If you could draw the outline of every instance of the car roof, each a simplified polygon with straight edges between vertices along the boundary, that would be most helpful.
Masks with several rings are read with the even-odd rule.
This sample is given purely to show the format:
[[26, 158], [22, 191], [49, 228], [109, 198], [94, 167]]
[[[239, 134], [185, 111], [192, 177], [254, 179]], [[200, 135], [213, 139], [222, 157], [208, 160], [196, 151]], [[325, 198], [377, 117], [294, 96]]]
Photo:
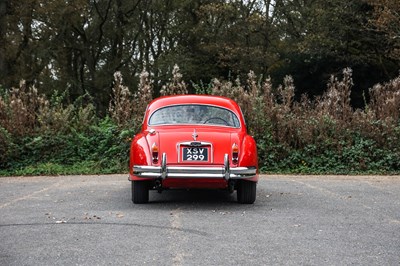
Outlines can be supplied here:
[[228, 109], [235, 113], [237, 115], [241, 125], [242, 126], [236, 130], [246, 131], [245, 121], [241, 110], [238, 104], [233, 100], [229, 98], [220, 96], [204, 95], [175, 95], [173, 96], [165, 96], [157, 98], [150, 102], [146, 110], [145, 116], [142, 125], [142, 130], [146, 130], [148, 125], [147, 124], [148, 120], [155, 111], [161, 108], [169, 106], [178, 105], [195, 104], [210, 105]]
[[154, 99], [148, 106], [148, 112], [151, 113], [158, 109], [162, 107], [173, 105], [186, 104], [202, 104], [213, 105], [226, 108], [231, 110], [240, 115], [241, 115], [240, 109], [236, 102], [229, 98], [220, 96], [204, 95], [175, 95], [173, 96], [166, 96]]

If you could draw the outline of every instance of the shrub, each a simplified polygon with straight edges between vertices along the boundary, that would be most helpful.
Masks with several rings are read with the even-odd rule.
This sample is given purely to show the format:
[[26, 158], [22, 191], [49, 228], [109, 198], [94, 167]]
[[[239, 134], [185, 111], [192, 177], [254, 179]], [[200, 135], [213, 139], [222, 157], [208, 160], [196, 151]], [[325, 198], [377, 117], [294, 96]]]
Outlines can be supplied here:
[[221, 81], [214, 79], [212, 83], [212, 94], [227, 96], [237, 101], [243, 110], [250, 132], [256, 138], [261, 168], [268, 171], [313, 172], [349, 173], [374, 171], [379, 172], [399, 171], [398, 164], [394, 162], [392, 158], [398, 158], [399, 144], [400, 78], [395, 79], [384, 85], [376, 85], [371, 91], [371, 103], [363, 110], [352, 110], [350, 103], [350, 95], [353, 84], [351, 69], [345, 68], [341, 79], [331, 76], [325, 93], [313, 102], [304, 94], [299, 102], [294, 102], [294, 90], [293, 79], [289, 76], [285, 77], [282, 85], [274, 89], [268, 77], [261, 86], [257, 81], [253, 72], [249, 73], [246, 85], [242, 85], [238, 79], [233, 83], [229, 81]]
[[36, 114], [45, 102], [45, 96], [39, 95], [36, 88], [34, 86], [27, 88], [25, 81], [21, 80], [19, 88], [13, 88], [10, 90], [5, 92], [0, 98], [0, 125], [12, 135], [21, 136], [32, 133], [35, 129], [38, 122]]
[[140, 124], [147, 105], [153, 98], [153, 81], [151, 80], [148, 71], [143, 70], [140, 75], [140, 79], [138, 91], [134, 94], [129, 91], [128, 87], [124, 86], [122, 76], [120, 72], [116, 72], [114, 75], [114, 82], [112, 98], [109, 104], [109, 114], [112, 120], [121, 128], [135, 128], [137, 131]]
[[187, 87], [185, 83], [182, 79], [182, 75], [178, 66], [178, 65], [175, 64], [172, 71], [172, 79], [165, 85], [161, 87], [163, 88], [159, 91], [162, 96], [173, 95], [188, 94], [188, 92]]
[[[366, 98], [371, 99], [363, 110], [353, 110], [350, 104], [350, 95], [353, 84], [351, 69], [344, 69], [341, 78], [332, 76], [328, 81], [327, 90], [321, 97], [311, 100], [304, 94], [298, 102], [294, 100], [295, 89], [292, 77], [286, 76], [281, 85], [274, 89], [270, 78], [258, 79], [254, 72], [249, 71], [246, 82], [214, 79], [208, 84], [193, 85], [198, 93], [207, 93], [229, 97], [238, 102], [244, 114], [249, 133], [255, 137], [257, 143], [260, 167], [264, 171], [272, 172], [348, 174], [353, 173], [400, 173], [400, 76], [382, 85], [378, 84], [371, 88]], [[120, 72], [115, 72], [111, 98], [107, 117], [101, 118], [97, 115], [90, 95], [84, 94], [72, 103], [68, 102], [68, 91], [61, 93], [55, 91], [50, 98], [38, 93], [34, 87], [29, 87], [22, 81], [19, 87], [0, 91], [0, 175], [17, 174], [61, 174], [126, 172], [131, 139], [138, 130], [147, 105], [153, 98], [153, 83], [148, 72], [142, 71], [137, 92], [133, 93], [124, 84]], [[172, 78], [162, 89], [161, 95], [187, 94], [187, 87], [180, 73], [179, 67], [175, 65], [172, 72]]]
[[13, 146], [12, 137], [8, 131], [0, 125], [0, 164], [1, 168], [4, 168], [8, 166], [8, 162], [10, 158], [10, 157], [13, 153]]

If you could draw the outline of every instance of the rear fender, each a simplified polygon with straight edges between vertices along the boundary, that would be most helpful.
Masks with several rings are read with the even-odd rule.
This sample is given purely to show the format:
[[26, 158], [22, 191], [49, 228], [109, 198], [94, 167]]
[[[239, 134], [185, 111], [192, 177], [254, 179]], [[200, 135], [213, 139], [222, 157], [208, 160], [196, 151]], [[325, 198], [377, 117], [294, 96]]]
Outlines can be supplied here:
[[257, 169], [257, 175], [253, 178], [247, 180], [254, 181], [258, 181], [258, 161], [257, 148], [255, 140], [250, 135], [246, 135], [242, 141], [241, 150], [239, 157], [239, 166], [246, 167], [251, 167], [255, 166]]
[[134, 137], [134, 138], [131, 143], [130, 154], [130, 161], [129, 168], [130, 178], [128, 179], [132, 180], [136, 179], [134, 175], [133, 174], [133, 165], [151, 165], [151, 158], [149, 145], [144, 134], [139, 134]]

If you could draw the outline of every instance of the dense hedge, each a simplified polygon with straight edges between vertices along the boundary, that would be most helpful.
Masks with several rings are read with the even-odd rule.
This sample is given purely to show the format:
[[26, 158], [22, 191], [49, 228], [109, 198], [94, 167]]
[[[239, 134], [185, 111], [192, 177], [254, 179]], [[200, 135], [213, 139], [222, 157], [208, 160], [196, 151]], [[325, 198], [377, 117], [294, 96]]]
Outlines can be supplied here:
[[[298, 101], [294, 101], [295, 91], [292, 78], [288, 76], [279, 88], [273, 88], [269, 79], [259, 81], [252, 71], [244, 84], [239, 81], [220, 81], [215, 79], [209, 84], [195, 85], [197, 93], [219, 95], [223, 95], [234, 99], [241, 105], [250, 132], [257, 140], [260, 167], [264, 172], [353, 174], [358, 173], [400, 173], [400, 77], [382, 85], [378, 84], [370, 89], [366, 106], [364, 110], [353, 110], [350, 104], [350, 96], [352, 84], [352, 73], [350, 69], [345, 69], [341, 78], [331, 77], [326, 93], [320, 97], [312, 100], [304, 96]], [[139, 91], [133, 94], [124, 85], [120, 74], [116, 72], [112, 98], [106, 118], [101, 118], [96, 114], [90, 95], [84, 95], [73, 103], [68, 103], [68, 96], [66, 92], [62, 93], [55, 92], [52, 97], [41, 96], [34, 87], [27, 88], [22, 81], [20, 87], [9, 90], [0, 89], [0, 175], [73, 174], [116, 173], [127, 172], [129, 144], [134, 133], [138, 131], [146, 105], [153, 97], [152, 83], [147, 72], [143, 72], [140, 77]], [[187, 93], [186, 86], [176, 65], [171, 80], [161, 91], [161, 95]]]
[[132, 130], [119, 129], [115, 123], [107, 118], [94, 125], [90, 125], [85, 131], [77, 131], [73, 129], [68, 132], [46, 132], [34, 134], [23, 137], [8, 138], [7, 141], [2, 143], [2, 149], [7, 149], [7, 153], [0, 158], [1, 162], [1, 169], [0, 174], [5, 175], [34, 175], [41, 174], [45, 175], [58, 174], [82, 174], [113, 173], [126, 172], [128, 161], [129, 138], [134, 134]]

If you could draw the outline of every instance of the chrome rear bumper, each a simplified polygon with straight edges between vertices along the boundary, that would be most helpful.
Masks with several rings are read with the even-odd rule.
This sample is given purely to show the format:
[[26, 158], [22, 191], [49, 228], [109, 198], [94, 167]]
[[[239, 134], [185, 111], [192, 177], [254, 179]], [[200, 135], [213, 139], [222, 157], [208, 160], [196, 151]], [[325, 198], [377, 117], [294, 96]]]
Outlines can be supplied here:
[[224, 178], [225, 180], [234, 179], [248, 179], [256, 176], [257, 172], [256, 167], [240, 167], [230, 168], [229, 163], [229, 158], [228, 154], [225, 154], [223, 167], [212, 167], [190, 166], [167, 166], [167, 158], [164, 152], [162, 156], [161, 166], [153, 166], [133, 165], [133, 174], [138, 177], [147, 178], [159, 178], [163, 179], [172, 177], [175, 178]]

